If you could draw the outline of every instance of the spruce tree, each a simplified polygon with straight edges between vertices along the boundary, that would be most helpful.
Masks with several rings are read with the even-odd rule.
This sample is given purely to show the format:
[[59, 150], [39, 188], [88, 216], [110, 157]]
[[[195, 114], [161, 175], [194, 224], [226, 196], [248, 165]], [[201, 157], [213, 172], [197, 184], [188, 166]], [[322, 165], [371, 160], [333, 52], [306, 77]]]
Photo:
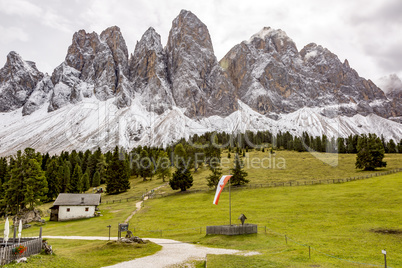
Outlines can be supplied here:
[[148, 154], [146, 150], [142, 150], [140, 153], [139, 164], [138, 170], [139, 174], [143, 179], [143, 181], [144, 181], [148, 180], [145, 178], [149, 177], [152, 177], [154, 172], [154, 166], [151, 159]]
[[90, 186], [89, 176], [88, 173], [84, 173], [81, 180], [82, 182], [82, 192], [85, 192], [89, 190]]
[[120, 160], [119, 153], [119, 149], [117, 145], [113, 153], [109, 164], [106, 171], [106, 190], [108, 194], [117, 194], [126, 191], [130, 188], [130, 184], [129, 180], [130, 174], [129, 164], [127, 159]]
[[170, 164], [171, 164], [168, 156], [166, 152], [164, 151], [159, 151], [157, 161], [156, 174], [158, 178], [158, 179], [162, 179], [163, 182], [165, 182], [165, 179], [169, 179], [171, 176]]
[[36, 153], [34, 149], [26, 148], [23, 154], [18, 150], [16, 158], [13, 162], [10, 172], [10, 178], [6, 184], [5, 199], [11, 213], [14, 214], [29, 205], [30, 209], [46, 200], [45, 195], [47, 192], [47, 183], [45, 174], [41, 167], [42, 160], [42, 156], [40, 153]]
[[47, 196], [49, 200], [52, 200], [57, 197], [60, 192], [62, 188], [62, 174], [59, 173], [59, 163], [56, 159], [52, 159], [47, 165], [46, 172], [45, 174], [48, 186], [48, 191]]
[[383, 144], [380, 138], [379, 138], [374, 134], [370, 134], [367, 136], [362, 134], [358, 139], [357, 148], [358, 152], [357, 154], [355, 166], [359, 169], [370, 170], [374, 170], [378, 167], [386, 167], [386, 162], [382, 161], [384, 157], [384, 151]]
[[212, 187], [216, 188], [219, 181], [222, 175], [222, 170], [220, 166], [220, 162], [218, 158], [212, 158], [209, 165], [209, 170], [213, 173], [207, 177], [207, 183], [208, 187], [212, 188]]
[[[62, 171], [63, 176], [62, 183], [62, 191], [63, 193], [67, 193], [70, 192], [70, 187], [71, 189], [70, 182], [70, 168], [68, 164], [67, 165], [68, 160], [66, 163], [64, 163]], [[59, 170], [60, 172], [60, 169]]]
[[46, 200], [46, 194], [48, 190], [47, 186], [47, 182], [44, 171], [42, 171], [40, 163], [35, 159], [29, 159], [27, 165], [23, 168], [25, 168], [24, 181], [24, 189], [23, 187], [24, 195], [24, 204], [29, 206], [30, 209], [33, 209], [36, 205], [40, 205], [44, 201]]
[[231, 184], [235, 186], [243, 185], [248, 183], [250, 181], [247, 179], [246, 178], [248, 174], [243, 169], [244, 167], [243, 162], [240, 158], [238, 154], [235, 155], [234, 164], [234, 168], [231, 169], [232, 176], [230, 180]]
[[397, 151], [396, 145], [393, 139], [390, 139], [389, 143], [388, 141], [388, 147], [389, 153], [396, 153]]
[[74, 170], [70, 180], [70, 183], [71, 187], [70, 192], [74, 193], [78, 193], [81, 191], [82, 187], [82, 181], [80, 181], [83, 174], [81, 168], [78, 163], [77, 163], [74, 168]]
[[193, 178], [189, 170], [189, 167], [187, 167], [188, 162], [186, 161], [187, 159], [187, 155], [182, 144], [177, 144], [174, 151], [175, 152], [176, 160], [176, 168], [177, 168], [173, 175], [172, 179], [169, 180], [169, 184], [172, 189], [176, 190], [180, 189], [181, 191], [185, 191], [193, 186]]
[[98, 171], [96, 171], [93, 177], [92, 183], [92, 187], [98, 187], [100, 184], [100, 176]]

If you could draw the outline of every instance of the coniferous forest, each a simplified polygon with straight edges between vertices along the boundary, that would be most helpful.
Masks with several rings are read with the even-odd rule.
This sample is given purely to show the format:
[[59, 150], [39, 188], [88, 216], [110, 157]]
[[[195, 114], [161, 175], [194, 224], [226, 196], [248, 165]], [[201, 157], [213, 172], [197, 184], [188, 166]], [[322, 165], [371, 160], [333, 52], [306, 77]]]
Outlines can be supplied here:
[[[356, 167], [368, 170], [376, 167], [363, 163], [368, 157], [365, 145], [370, 146], [370, 139], [377, 142], [370, 147], [385, 153], [402, 153], [402, 140], [397, 142], [372, 135], [356, 135], [345, 138], [312, 137], [305, 133], [300, 137], [294, 136], [287, 132], [274, 135], [267, 131], [254, 133], [250, 131], [243, 134], [215, 133], [206, 133], [202, 135], [195, 135], [187, 140], [183, 139], [166, 148], [144, 147], [140, 146], [129, 151], [116, 147], [113, 151], [103, 152], [99, 149], [95, 150], [63, 152], [59, 155], [42, 154], [29, 147], [15, 155], [0, 158], [0, 215], [15, 214], [21, 209], [32, 208], [44, 202], [52, 201], [61, 193], [82, 193], [87, 191], [92, 187], [98, 187], [102, 184], [106, 185], [106, 194], [116, 194], [126, 191], [130, 188], [129, 177], [134, 176], [140, 177], [144, 180], [155, 178], [165, 180], [170, 179], [171, 188], [185, 190], [191, 187], [192, 181], [190, 170], [196, 171], [202, 165], [207, 165], [212, 173], [208, 182], [212, 188], [220, 176], [219, 161], [223, 149], [228, 149], [228, 156], [233, 155], [241, 166], [241, 157], [250, 149], [263, 150], [292, 150], [300, 152], [309, 151], [336, 153], [348, 153], [361, 155], [361, 161], [356, 163]], [[239, 185], [248, 181], [243, 176]], [[384, 165], [379, 159], [377, 167]], [[171, 167], [175, 167], [175, 171], [172, 175]]]

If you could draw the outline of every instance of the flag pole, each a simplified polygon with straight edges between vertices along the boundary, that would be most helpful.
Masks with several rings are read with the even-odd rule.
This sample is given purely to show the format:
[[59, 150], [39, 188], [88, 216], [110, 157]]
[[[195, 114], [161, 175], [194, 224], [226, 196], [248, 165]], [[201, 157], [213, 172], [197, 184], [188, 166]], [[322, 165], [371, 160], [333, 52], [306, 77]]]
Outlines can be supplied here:
[[231, 185], [230, 181], [231, 177], [229, 179], [229, 213], [230, 225], [231, 227]]

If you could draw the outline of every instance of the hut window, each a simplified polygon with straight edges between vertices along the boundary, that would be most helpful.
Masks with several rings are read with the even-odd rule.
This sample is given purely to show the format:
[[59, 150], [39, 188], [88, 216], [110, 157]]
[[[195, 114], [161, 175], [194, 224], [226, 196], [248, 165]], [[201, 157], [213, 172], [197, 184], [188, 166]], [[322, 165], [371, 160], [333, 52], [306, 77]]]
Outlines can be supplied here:
[[88, 206], [87, 208], [86, 206], [85, 211], [88, 212], [89, 210]]
[[70, 208], [67, 208], [67, 212], [70, 212]]

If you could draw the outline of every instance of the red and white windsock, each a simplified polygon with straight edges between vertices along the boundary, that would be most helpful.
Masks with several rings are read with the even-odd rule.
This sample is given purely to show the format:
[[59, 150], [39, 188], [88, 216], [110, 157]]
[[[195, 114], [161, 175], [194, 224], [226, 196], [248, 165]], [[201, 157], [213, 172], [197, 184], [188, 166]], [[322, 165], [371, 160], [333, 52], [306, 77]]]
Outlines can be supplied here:
[[232, 176], [233, 175], [223, 175], [220, 180], [218, 184], [215, 196], [213, 203], [213, 204], [217, 205], [222, 191], [224, 187], [229, 180]]

